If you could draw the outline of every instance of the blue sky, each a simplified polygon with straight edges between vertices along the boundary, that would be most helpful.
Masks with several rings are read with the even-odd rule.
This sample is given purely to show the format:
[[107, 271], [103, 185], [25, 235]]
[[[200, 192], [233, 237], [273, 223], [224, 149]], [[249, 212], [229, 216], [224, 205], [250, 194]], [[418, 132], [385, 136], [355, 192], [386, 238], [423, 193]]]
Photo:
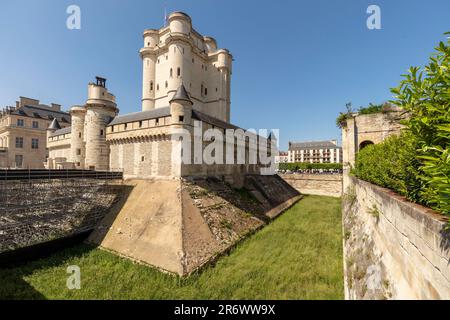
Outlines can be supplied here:
[[[219, 47], [229, 48], [234, 57], [232, 84], [232, 122], [246, 128], [280, 128], [281, 149], [286, 149], [289, 141], [315, 140], [340, 138], [340, 132], [335, 126], [335, 118], [349, 100], [356, 107], [370, 103], [380, 103], [391, 98], [390, 88], [397, 85], [403, 73], [412, 65], [424, 66], [438, 41], [445, 39], [443, 33], [450, 30], [450, 0], [371, 0], [317, 0], [299, 1], [230, 0], [224, 1], [207, 0], [177, 1], [147, 0], [101, 0], [28, 0], [0, 0], [0, 105], [12, 105], [20, 95], [40, 99], [43, 103], [58, 102], [65, 108], [85, 102], [88, 82], [98, 75], [108, 77], [108, 88], [115, 94], [122, 113], [140, 111], [141, 102], [141, 63], [138, 52], [142, 45], [142, 30], [162, 27], [165, 4], [168, 11], [184, 11], [192, 17], [194, 26], [200, 33], [216, 37]], [[66, 25], [66, 8], [73, 3], [81, 7], [81, 30], [67, 30]], [[371, 3], [381, 7], [382, 30], [368, 30], [366, 26], [367, 8]]]

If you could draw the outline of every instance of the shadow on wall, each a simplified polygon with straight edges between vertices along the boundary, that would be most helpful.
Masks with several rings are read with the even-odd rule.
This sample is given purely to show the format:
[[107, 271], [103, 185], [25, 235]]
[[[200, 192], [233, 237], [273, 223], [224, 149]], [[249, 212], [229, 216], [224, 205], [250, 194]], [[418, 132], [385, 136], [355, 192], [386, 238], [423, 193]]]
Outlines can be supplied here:
[[[440, 232], [442, 239], [440, 245], [441, 249], [444, 251], [450, 251], [450, 222], [448, 222], [448, 224], [447, 228], [442, 228], [441, 233]], [[448, 264], [449, 266], [450, 264], [450, 259], [449, 257]]]

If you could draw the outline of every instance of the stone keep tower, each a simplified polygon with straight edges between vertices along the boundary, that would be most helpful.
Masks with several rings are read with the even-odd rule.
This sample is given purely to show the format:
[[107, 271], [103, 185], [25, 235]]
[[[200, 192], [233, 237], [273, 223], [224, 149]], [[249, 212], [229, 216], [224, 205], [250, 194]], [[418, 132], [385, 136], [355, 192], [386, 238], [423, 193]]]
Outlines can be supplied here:
[[230, 122], [230, 84], [232, 57], [227, 49], [217, 49], [217, 43], [213, 38], [200, 35], [192, 26], [191, 18], [187, 14], [180, 12], [174, 12], [168, 16], [168, 26], [158, 30], [150, 29], [144, 31], [144, 47], [139, 51], [143, 62], [143, 79], [142, 110], [144, 111], [167, 106], [181, 84], [184, 85], [193, 102], [193, 108], [226, 122]]
[[[109, 166], [109, 148], [106, 142], [106, 127], [113, 118], [116, 117], [119, 111], [115, 102], [115, 96], [107, 91], [106, 84], [106, 79], [97, 77], [97, 84], [91, 83], [88, 86], [88, 97], [85, 108], [86, 112], [84, 124], [84, 132], [81, 133], [82, 138], [84, 134], [85, 148], [85, 169], [108, 170]], [[75, 134], [75, 139], [80, 139], [80, 131]], [[71, 135], [74, 136], [74, 130]]]

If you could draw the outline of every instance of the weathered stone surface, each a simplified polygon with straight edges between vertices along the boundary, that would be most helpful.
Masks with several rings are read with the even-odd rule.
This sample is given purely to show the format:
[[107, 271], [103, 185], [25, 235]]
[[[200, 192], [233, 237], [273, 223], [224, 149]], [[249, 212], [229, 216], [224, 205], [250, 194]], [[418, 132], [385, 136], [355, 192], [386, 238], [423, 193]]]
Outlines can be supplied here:
[[[244, 183], [246, 188], [235, 189], [222, 180], [215, 178], [176, 179], [168, 180], [131, 180], [126, 183], [133, 187], [128, 199], [117, 205], [99, 224], [89, 238], [89, 242], [96, 244], [103, 248], [127, 257], [179, 275], [186, 275], [198, 269], [232, 246], [249, 233], [261, 227], [268, 221], [282, 212], [302, 197], [298, 192], [277, 176], [247, 176]], [[252, 195], [255, 191], [263, 198], [262, 202]]]
[[444, 230], [448, 220], [443, 216], [425, 207], [409, 202], [404, 198], [391, 191], [354, 178], [348, 177], [349, 185], [345, 192], [343, 199], [343, 209], [346, 299], [450, 299], [450, 249], [449, 245], [450, 233]]
[[325, 196], [340, 197], [342, 194], [342, 174], [282, 174], [281, 177], [293, 187], [298, 191], [304, 194], [322, 195]]
[[29, 180], [24, 181], [16, 180], [0, 182], [0, 252], [8, 251], [49, 241], [58, 238], [68, 237], [86, 231], [92, 230], [120, 197], [126, 191], [119, 181], [107, 181], [88, 179], [55, 179], [53, 180]]

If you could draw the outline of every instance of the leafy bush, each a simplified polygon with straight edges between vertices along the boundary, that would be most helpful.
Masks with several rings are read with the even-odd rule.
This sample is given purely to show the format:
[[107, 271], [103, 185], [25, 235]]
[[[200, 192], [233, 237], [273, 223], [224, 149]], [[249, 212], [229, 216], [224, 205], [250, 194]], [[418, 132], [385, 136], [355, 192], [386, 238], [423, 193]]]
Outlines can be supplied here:
[[424, 186], [419, 193], [423, 200], [431, 207], [446, 214], [450, 214], [450, 38], [447, 43], [441, 42], [436, 49], [436, 53], [432, 56], [428, 65], [422, 71], [417, 67], [412, 67], [398, 88], [393, 88], [392, 92], [396, 95], [396, 100], [392, 102], [408, 111], [411, 116], [406, 124], [417, 145], [417, 158], [421, 163], [422, 174], [420, 176]]
[[319, 169], [328, 170], [341, 170], [343, 167], [341, 163], [280, 163], [279, 166], [279, 170], [288, 170], [292, 171], [305, 170]]
[[422, 183], [418, 176], [421, 171], [419, 162], [416, 157], [416, 150], [417, 146], [416, 141], [407, 130], [399, 136], [391, 136], [379, 144], [367, 146], [358, 153], [352, 173], [361, 179], [383, 187], [391, 189], [402, 195], [406, 196], [409, 200], [420, 203], [425, 204], [420, 195]]
[[[363, 115], [366, 114], [372, 114], [384, 112], [390, 112], [392, 108], [392, 105], [388, 103], [381, 104], [377, 105], [370, 103], [369, 106], [365, 107], [360, 107], [356, 112]], [[342, 128], [346, 126], [347, 119], [348, 119], [353, 116], [354, 111], [352, 110], [351, 103], [347, 103], [346, 106], [346, 112], [340, 112], [340, 113], [336, 120], [336, 125], [340, 128]]]

